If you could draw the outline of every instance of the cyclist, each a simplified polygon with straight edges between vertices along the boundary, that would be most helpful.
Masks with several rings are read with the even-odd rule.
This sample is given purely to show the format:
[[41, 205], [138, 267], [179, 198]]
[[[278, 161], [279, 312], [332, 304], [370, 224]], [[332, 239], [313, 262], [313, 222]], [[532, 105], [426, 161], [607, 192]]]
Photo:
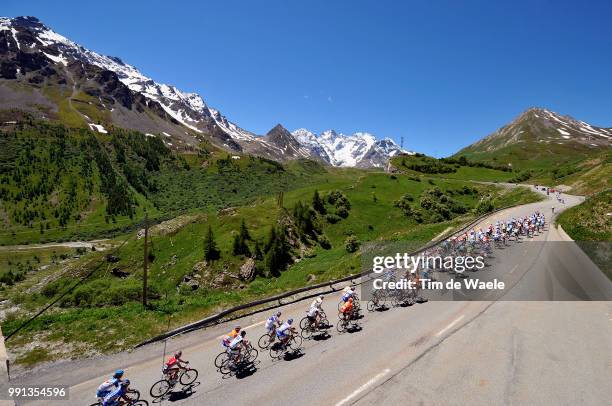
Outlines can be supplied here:
[[96, 392], [96, 398], [104, 398], [112, 391], [116, 388], [120, 386], [122, 378], [124, 374], [124, 371], [118, 368], [114, 373], [112, 377], [103, 382], [98, 388]]
[[353, 305], [353, 298], [349, 297], [347, 301], [342, 305], [340, 309], [340, 313], [341, 313], [343, 318], [347, 321], [352, 319], [354, 306]]
[[233, 339], [237, 337], [241, 330], [241, 328], [238, 324], [238, 326], [235, 326], [233, 330], [228, 333], [223, 339], [222, 342], [222, 346], [227, 349], [228, 348], [230, 343]]
[[353, 298], [355, 294], [355, 290], [354, 289], [351, 285], [347, 285], [343, 290], [342, 299], [343, 302], [347, 302], [349, 298]]
[[183, 367], [183, 364], [188, 364], [189, 362], [181, 359], [182, 351], [178, 351], [171, 357], [168, 360], [164, 365], [163, 372], [168, 375], [170, 381], [176, 380], [178, 372], [179, 372], [181, 367]]
[[278, 312], [269, 317], [266, 321], [265, 327], [270, 337], [270, 343], [274, 342], [276, 334], [275, 334], [277, 326], [281, 326], [283, 324], [281, 320], [280, 321], [280, 317], [282, 313], [279, 310]]
[[322, 309], [323, 296], [320, 296], [313, 301], [307, 313], [308, 320], [311, 324], [314, 323], [315, 330], [319, 328], [319, 326], [321, 317]]
[[230, 352], [233, 357], [235, 364], [239, 361], [242, 350], [247, 350], [248, 341], [244, 338], [246, 335], [246, 331], [242, 330], [231, 342], [228, 348]]
[[291, 336], [291, 334], [295, 333], [295, 329], [296, 328], [292, 327], [293, 319], [291, 318], [284, 323], [276, 330], [276, 334], [282, 344], [285, 345]]
[[126, 396], [130, 383], [129, 379], [124, 379], [126, 380], [121, 381], [120, 385], [107, 395], [104, 397], [102, 405], [105, 406], [119, 406], [122, 399], [128, 402], [131, 400]]

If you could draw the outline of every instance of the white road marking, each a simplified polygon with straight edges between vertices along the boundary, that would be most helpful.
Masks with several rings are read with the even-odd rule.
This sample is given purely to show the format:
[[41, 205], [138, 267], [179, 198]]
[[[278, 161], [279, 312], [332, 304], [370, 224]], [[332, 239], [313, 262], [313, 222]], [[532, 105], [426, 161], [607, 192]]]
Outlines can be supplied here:
[[516, 265], [511, 269], [509, 273], [513, 273], [516, 269], [518, 266], [518, 264]]
[[349, 395], [334, 405], [337, 406], [341, 406], [347, 404], [360, 394], [371, 386], [377, 381], [379, 380], [390, 372], [390, 369], [385, 369], [380, 373], [376, 375], [354, 391]]
[[459, 322], [466, 316], [464, 315], [462, 315], [456, 319], [439, 332], [436, 334], [436, 338], [440, 336], [450, 329]]
[[[241, 329], [244, 330], [261, 325], [265, 323], [267, 321], [265, 320], [258, 322], [250, 325], [243, 328]], [[226, 336], [226, 334], [220, 335], [222, 336], [217, 337], [217, 339], [220, 339]]]

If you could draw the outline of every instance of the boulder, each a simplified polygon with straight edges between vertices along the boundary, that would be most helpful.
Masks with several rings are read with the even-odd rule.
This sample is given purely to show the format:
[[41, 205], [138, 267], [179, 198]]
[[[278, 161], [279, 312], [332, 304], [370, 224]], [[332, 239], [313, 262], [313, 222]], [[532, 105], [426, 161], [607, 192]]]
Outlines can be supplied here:
[[256, 272], [256, 264], [254, 259], [252, 258], [248, 258], [244, 264], [242, 264], [239, 271], [239, 275], [240, 279], [247, 281], [254, 279]]

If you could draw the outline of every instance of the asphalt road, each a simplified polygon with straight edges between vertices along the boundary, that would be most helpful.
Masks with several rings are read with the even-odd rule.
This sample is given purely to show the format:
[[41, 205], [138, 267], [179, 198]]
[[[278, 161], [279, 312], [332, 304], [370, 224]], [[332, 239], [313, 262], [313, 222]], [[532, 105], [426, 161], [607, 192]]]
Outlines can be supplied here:
[[[583, 301], [612, 297], [612, 285], [573, 242], [569, 242], [562, 232], [552, 227], [534, 239], [540, 243], [524, 241], [496, 251], [490, 267], [469, 277], [503, 278], [509, 286], [499, 301], [437, 301], [365, 314], [356, 332], [339, 334], [333, 329], [328, 339], [304, 341], [302, 352], [293, 358], [272, 361], [266, 352], [261, 351], [252, 374], [222, 377], [211, 363], [220, 350], [220, 337], [232, 327], [227, 323], [135, 350], [98, 359], [57, 364], [19, 379], [19, 384], [70, 384], [71, 401], [47, 402], [38, 404], [86, 405], [93, 403], [95, 389], [115, 368], [122, 367], [136, 388], [153, 404], [148, 396], [150, 385], [159, 378], [163, 354], [181, 348], [184, 355], [200, 373], [196, 385], [182, 392], [177, 388], [170, 398], [155, 402], [162, 404], [303, 405], [398, 404], [551, 404], [607, 404], [612, 397], [612, 301]], [[549, 200], [511, 209], [492, 216], [492, 220], [528, 214], [537, 209], [542, 210], [550, 221], [551, 206], [561, 211], [561, 204]], [[266, 313], [247, 317], [237, 323], [247, 327], [247, 337], [256, 340], [262, 333]], [[283, 314], [298, 320], [304, 315], [308, 300], [282, 307]], [[325, 299], [324, 307], [331, 321], [335, 322], [338, 293]], [[566, 196], [566, 206], [577, 204], [581, 199]], [[559, 241], [545, 244], [541, 241]]]

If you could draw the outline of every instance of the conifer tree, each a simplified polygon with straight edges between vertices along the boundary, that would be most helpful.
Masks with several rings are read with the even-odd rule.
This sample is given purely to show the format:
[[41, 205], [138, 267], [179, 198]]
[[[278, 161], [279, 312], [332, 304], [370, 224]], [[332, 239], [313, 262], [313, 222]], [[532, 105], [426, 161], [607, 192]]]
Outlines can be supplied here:
[[208, 227], [207, 233], [205, 237], [204, 244], [204, 256], [206, 260], [210, 261], [215, 260], [220, 258], [220, 252], [217, 248], [212, 229], [210, 225]]

